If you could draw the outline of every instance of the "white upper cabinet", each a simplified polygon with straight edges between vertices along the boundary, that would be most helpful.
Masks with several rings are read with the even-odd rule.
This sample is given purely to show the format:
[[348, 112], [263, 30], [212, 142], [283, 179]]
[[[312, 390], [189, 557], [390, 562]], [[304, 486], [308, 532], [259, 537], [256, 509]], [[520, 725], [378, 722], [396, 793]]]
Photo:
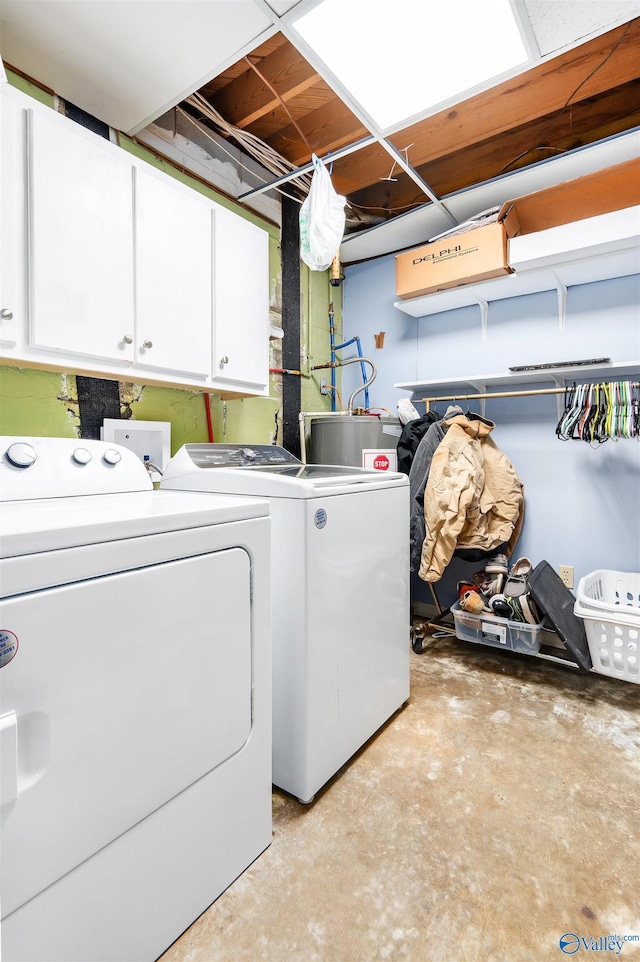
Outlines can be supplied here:
[[268, 395], [269, 309], [269, 233], [150, 165], [4, 83], [2, 93], [0, 174], [2, 179], [0, 297], [0, 355], [8, 363], [216, 391], [226, 396]]
[[29, 111], [29, 262], [31, 313], [29, 346], [64, 355], [80, 355], [106, 359], [124, 366], [133, 361], [133, 192], [131, 164], [126, 154], [65, 118], [52, 114]]
[[25, 140], [26, 111], [15, 108], [13, 103], [2, 97], [0, 103], [0, 348], [11, 349], [16, 347], [19, 328], [26, 326], [27, 314], [26, 269], [26, 246], [24, 228], [21, 232], [18, 212], [25, 209], [24, 162], [24, 150], [19, 149]]
[[216, 208], [214, 246], [215, 251], [213, 377], [214, 383], [234, 385], [240, 383], [251, 385], [258, 393], [267, 389], [268, 381], [269, 300], [268, 295], [268, 233], [223, 208]]
[[194, 375], [205, 379], [210, 373], [212, 317], [212, 236], [213, 214], [211, 203], [196, 192], [166, 177], [137, 168], [135, 174], [135, 325], [134, 353], [136, 365]]

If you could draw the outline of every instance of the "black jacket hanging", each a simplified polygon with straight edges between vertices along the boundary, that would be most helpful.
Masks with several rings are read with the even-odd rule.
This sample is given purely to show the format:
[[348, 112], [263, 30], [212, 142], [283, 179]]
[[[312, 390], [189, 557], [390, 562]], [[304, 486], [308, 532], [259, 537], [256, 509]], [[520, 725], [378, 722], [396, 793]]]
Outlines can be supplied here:
[[413, 458], [420, 442], [431, 425], [440, 418], [435, 412], [429, 411], [421, 417], [408, 422], [403, 426], [402, 431], [397, 443], [397, 470], [409, 476], [409, 474]]

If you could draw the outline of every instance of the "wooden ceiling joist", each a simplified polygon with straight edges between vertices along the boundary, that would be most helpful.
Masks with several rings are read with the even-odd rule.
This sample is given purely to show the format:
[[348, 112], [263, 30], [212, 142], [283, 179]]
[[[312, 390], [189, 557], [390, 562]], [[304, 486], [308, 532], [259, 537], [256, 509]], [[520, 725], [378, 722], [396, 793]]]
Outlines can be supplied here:
[[[234, 126], [245, 129], [271, 111], [281, 106], [281, 101], [288, 102], [318, 82], [318, 75], [308, 62], [289, 45], [285, 44], [270, 55], [256, 62], [257, 72], [247, 64], [247, 70], [225, 86], [211, 98], [212, 105]], [[277, 96], [271, 91], [270, 86], [277, 90]]]

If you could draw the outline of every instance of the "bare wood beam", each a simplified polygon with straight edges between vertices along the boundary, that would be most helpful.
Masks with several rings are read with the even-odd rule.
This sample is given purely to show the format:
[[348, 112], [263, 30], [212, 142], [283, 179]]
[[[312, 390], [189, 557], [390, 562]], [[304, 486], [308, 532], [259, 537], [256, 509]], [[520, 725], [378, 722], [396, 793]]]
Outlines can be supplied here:
[[[240, 128], [245, 128], [272, 110], [280, 107], [280, 101], [254, 71], [248, 66], [247, 71], [221, 89], [211, 100], [213, 106], [231, 123]], [[260, 73], [286, 102], [318, 82], [317, 73], [305, 59], [289, 44], [285, 44], [256, 64]]]
[[[342, 102], [332, 101], [298, 120], [298, 125], [317, 154], [326, 153], [359, 140], [367, 135], [368, 131]], [[290, 124], [268, 139], [269, 145], [286, 157], [292, 163], [298, 166], [308, 161], [308, 150], [302, 141], [294, 125]]]

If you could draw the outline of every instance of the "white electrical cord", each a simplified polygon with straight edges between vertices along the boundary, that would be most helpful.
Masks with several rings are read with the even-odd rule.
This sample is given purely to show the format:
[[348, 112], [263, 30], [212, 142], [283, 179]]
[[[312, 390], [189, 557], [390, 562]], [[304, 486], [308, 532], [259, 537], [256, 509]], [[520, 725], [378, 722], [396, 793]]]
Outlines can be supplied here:
[[[263, 166], [277, 176], [291, 173], [296, 167], [254, 135], [231, 124], [222, 117], [203, 96], [196, 92], [187, 98], [185, 102], [198, 110], [212, 122], [222, 131], [235, 139], [248, 154], [252, 156]], [[310, 188], [312, 173], [301, 174], [297, 179], [307, 192]], [[190, 116], [183, 111], [184, 116]]]

